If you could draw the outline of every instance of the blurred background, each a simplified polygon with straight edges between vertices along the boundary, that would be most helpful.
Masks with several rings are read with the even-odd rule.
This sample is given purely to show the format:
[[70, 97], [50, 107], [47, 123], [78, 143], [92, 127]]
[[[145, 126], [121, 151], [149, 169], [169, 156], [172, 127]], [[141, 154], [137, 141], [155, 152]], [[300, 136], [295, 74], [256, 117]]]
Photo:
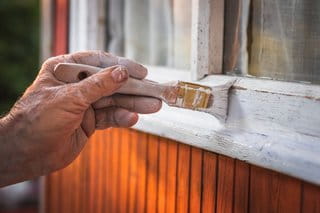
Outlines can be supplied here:
[[[23, 93], [26, 88], [30, 84], [37, 74], [39, 66], [39, 16], [40, 9], [39, 0], [0, 0], [0, 63], [1, 67], [0, 78], [0, 112], [1, 116], [6, 114], [14, 103]], [[38, 180], [33, 180], [0, 189], [0, 213], [32, 213], [37, 212], [38, 186]]]

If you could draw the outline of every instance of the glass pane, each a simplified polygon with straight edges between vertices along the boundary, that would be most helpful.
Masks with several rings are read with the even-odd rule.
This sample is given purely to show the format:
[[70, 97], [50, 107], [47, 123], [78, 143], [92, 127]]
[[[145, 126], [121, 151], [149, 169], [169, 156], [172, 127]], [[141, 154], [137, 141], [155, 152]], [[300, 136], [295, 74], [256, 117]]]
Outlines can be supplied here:
[[251, 23], [249, 38], [249, 55], [250, 53], [249, 70], [251, 75], [262, 77], [270, 77], [276, 79], [292, 81], [304, 81], [316, 83], [320, 83], [320, 1], [293, 0], [252, 0]]
[[141, 63], [150, 65], [165, 66], [184, 69], [189, 69], [190, 65], [191, 41], [191, 0], [109, 0], [107, 16], [108, 20], [108, 30], [107, 34], [108, 40], [107, 51], [133, 59]]

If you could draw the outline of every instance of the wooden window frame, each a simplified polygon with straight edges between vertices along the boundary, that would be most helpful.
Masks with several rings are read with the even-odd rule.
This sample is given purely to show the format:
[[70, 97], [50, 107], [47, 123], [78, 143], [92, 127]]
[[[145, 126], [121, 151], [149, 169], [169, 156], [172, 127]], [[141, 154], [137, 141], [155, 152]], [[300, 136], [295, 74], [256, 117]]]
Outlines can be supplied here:
[[[193, 14], [192, 21], [193, 25], [192, 32], [192, 59], [190, 76], [185, 71], [161, 67], [149, 66], [149, 79], [161, 82], [172, 80], [184, 80], [188, 81], [197, 80], [201, 83], [211, 86], [236, 79], [235, 83], [230, 91], [228, 118], [225, 123], [221, 123], [215, 118], [205, 113], [173, 108], [166, 106], [158, 113], [151, 115], [141, 115], [138, 123], [134, 128], [138, 130], [162, 136], [248, 162], [263, 167], [284, 173], [320, 185], [320, 159], [318, 155], [320, 151], [320, 86], [308, 84], [286, 82], [253, 78], [221, 75], [222, 65], [223, 16], [224, 7], [223, 0], [192, 0]], [[104, 49], [105, 45], [103, 39], [105, 23], [104, 0], [70, 0], [69, 47], [69, 52], [92, 49]]]

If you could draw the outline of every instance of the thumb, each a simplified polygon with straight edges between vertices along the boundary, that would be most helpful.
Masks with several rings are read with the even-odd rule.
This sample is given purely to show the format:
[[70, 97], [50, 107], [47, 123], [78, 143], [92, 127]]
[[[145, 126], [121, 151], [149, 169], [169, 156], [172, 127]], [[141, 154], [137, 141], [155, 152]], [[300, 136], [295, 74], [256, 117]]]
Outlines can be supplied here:
[[93, 75], [81, 81], [75, 85], [75, 89], [77, 90], [76, 94], [88, 105], [92, 104], [104, 96], [110, 96], [123, 85], [124, 85], [129, 77], [128, 71], [126, 67], [122, 66], [115, 66], [109, 67], [104, 69]]

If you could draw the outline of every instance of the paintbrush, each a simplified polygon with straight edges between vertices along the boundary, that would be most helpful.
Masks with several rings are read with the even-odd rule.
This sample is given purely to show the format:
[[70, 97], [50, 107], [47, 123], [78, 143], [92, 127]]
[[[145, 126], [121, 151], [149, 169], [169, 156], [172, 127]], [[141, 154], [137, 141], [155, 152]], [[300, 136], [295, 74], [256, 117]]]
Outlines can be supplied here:
[[[228, 102], [228, 91], [234, 82], [229, 82], [222, 85], [211, 87], [193, 83], [180, 81], [175, 81], [161, 84], [150, 80], [141, 80], [130, 77], [125, 85], [122, 86], [116, 93], [135, 95], [148, 96], [158, 98], [162, 100], [170, 106], [206, 112], [211, 114], [223, 121], [225, 120], [227, 114]], [[54, 76], [59, 80], [66, 83], [76, 83], [98, 72], [103, 68], [80, 64], [68, 63], [59, 63], [54, 70]]]

